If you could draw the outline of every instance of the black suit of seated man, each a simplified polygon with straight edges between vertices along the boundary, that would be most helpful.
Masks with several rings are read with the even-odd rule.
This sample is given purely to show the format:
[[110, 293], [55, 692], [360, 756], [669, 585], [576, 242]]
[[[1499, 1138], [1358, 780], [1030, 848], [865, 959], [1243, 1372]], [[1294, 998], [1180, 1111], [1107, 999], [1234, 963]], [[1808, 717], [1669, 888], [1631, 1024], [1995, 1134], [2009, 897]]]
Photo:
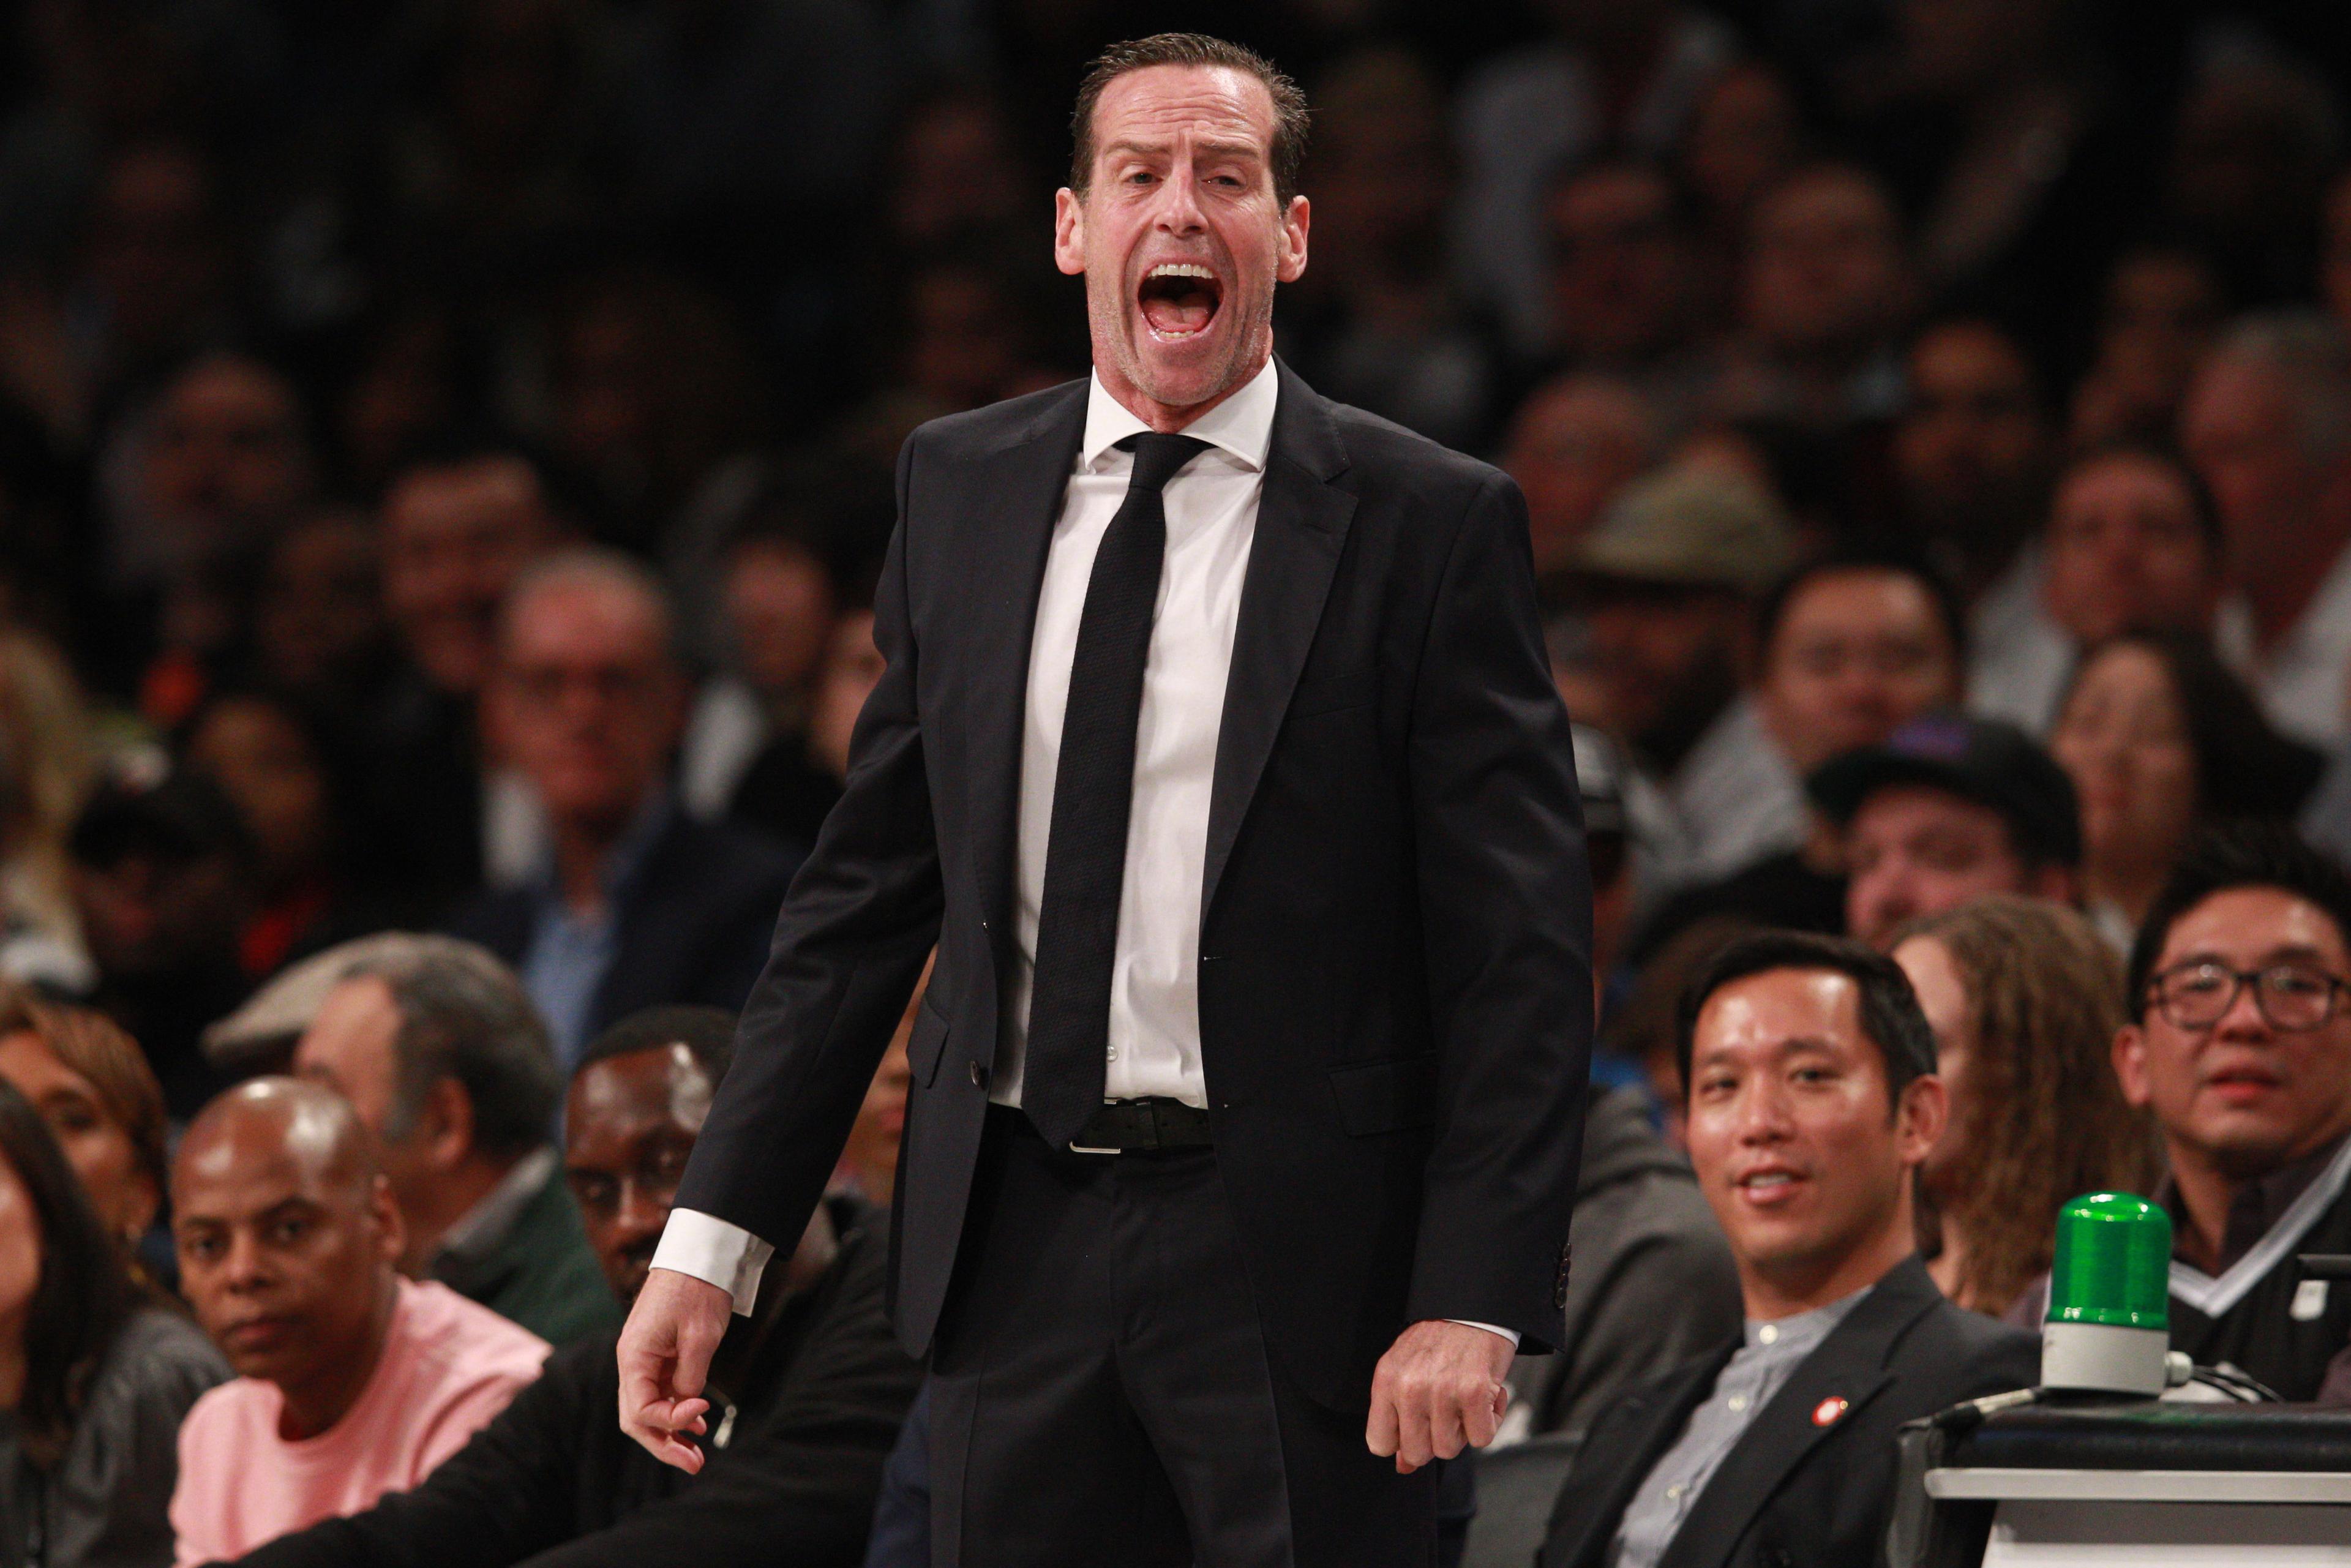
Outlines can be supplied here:
[[[554, 1353], [538, 1380], [412, 1491], [389, 1495], [369, 1510], [282, 1537], [241, 1560], [247, 1568], [632, 1568], [673, 1562], [853, 1568], [862, 1561], [884, 1458], [919, 1379], [919, 1368], [897, 1348], [884, 1311], [887, 1219], [857, 1198], [831, 1198], [820, 1208], [789, 1264], [771, 1270], [754, 1312], [736, 1320], [714, 1359], [706, 1466], [697, 1478], [662, 1464], [622, 1434], [611, 1418], [618, 1395], [614, 1332], [591, 1334]], [[735, 1019], [714, 1008], [661, 1008], [632, 1015], [593, 1042], [573, 1078], [567, 1103], [566, 1172], [611, 1288], [626, 1301], [642, 1285], [679, 1176], [724, 1063]]]
[[1886, 958], [1847, 941], [1768, 932], [1736, 942], [1697, 976], [1681, 1000], [1679, 1040], [1693, 1166], [1739, 1266], [1747, 1323], [1741, 1336], [1625, 1396], [1591, 1427], [1555, 1506], [1540, 1568], [1862, 1568], [1879, 1560], [1894, 1490], [1896, 1427], [1951, 1405], [2037, 1382], [2038, 1344], [2030, 1333], [1960, 1310], [1942, 1297], [1913, 1249], [1912, 1176], [1942, 1128], [1946, 1108], [1930, 1032], [1903, 973]]

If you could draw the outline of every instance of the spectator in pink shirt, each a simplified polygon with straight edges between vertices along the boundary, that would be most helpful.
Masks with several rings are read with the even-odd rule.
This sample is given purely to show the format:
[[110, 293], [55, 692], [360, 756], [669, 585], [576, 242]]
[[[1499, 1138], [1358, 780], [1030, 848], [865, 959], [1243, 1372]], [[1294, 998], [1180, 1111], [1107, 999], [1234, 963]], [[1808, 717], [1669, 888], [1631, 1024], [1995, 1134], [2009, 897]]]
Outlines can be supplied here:
[[293, 1529], [369, 1507], [383, 1492], [413, 1487], [538, 1375], [547, 1343], [439, 1283], [406, 1281], [392, 1268], [402, 1246], [401, 1222], [354, 1112], [329, 1090], [288, 1079], [258, 1079], [223, 1094], [187, 1130], [173, 1173], [174, 1232], [184, 1288], [201, 1322], [241, 1376], [200, 1398], [179, 1432], [180, 1472], [170, 1511], [180, 1565], [232, 1558]]

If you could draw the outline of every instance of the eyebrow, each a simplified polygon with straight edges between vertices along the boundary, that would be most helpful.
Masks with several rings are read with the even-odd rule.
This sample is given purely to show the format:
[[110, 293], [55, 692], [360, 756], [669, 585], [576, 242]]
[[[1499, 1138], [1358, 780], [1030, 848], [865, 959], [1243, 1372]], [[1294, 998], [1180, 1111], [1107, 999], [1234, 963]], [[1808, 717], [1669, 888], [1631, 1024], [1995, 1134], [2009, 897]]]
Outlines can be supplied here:
[[[2267, 949], [2254, 960], [2256, 965], [2264, 967], [2285, 962], [2304, 961], [2323, 966], [2328, 962], [2327, 956], [2316, 946], [2305, 944], [2288, 944]], [[2207, 949], [2188, 954], [2162, 967], [2167, 969], [2186, 966], [2210, 964], [2224, 967], [2233, 967], [2232, 962], [2223, 954]]]
[[[1195, 139], [1195, 152], [1215, 157], [1236, 157], [1247, 159], [1262, 159], [1263, 151], [1250, 142]], [[1165, 154], [1172, 150], [1172, 142], [1147, 143], [1126, 140], [1107, 144], [1102, 150], [1102, 155], [1107, 156], [1123, 152], [1145, 155]]]

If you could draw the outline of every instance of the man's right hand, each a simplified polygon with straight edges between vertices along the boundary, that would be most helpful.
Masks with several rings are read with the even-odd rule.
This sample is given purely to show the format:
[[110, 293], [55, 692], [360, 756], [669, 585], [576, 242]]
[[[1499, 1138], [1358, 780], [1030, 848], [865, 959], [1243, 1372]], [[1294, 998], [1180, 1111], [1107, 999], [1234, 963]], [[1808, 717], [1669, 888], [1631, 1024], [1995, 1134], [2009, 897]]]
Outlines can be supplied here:
[[730, 1292], [706, 1281], [669, 1269], [653, 1268], [641, 1290], [618, 1343], [620, 1427], [660, 1460], [691, 1474], [698, 1473], [706, 1456], [688, 1437], [704, 1434], [708, 1402], [701, 1396], [712, 1358], [734, 1311]]

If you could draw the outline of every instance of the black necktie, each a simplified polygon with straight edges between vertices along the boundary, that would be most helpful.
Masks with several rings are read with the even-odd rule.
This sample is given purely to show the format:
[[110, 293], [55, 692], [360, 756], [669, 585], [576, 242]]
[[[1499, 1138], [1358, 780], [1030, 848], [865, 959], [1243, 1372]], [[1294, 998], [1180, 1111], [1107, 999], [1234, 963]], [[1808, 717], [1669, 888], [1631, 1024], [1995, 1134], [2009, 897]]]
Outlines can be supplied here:
[[1127, 844], [1140, 704], [1166, 536], [1163, 487], [1206, 443], [1181, 435], [1144, 433], [1117, 444], [1134, 454], [1131, 486], [1094, 558], [1076, 641], [1057, 768], [1037, 936], [1022, 1095], [1025, 1113], [1050, 1145], [1064, 1148], [1102, 1104], [1113, 959]]

